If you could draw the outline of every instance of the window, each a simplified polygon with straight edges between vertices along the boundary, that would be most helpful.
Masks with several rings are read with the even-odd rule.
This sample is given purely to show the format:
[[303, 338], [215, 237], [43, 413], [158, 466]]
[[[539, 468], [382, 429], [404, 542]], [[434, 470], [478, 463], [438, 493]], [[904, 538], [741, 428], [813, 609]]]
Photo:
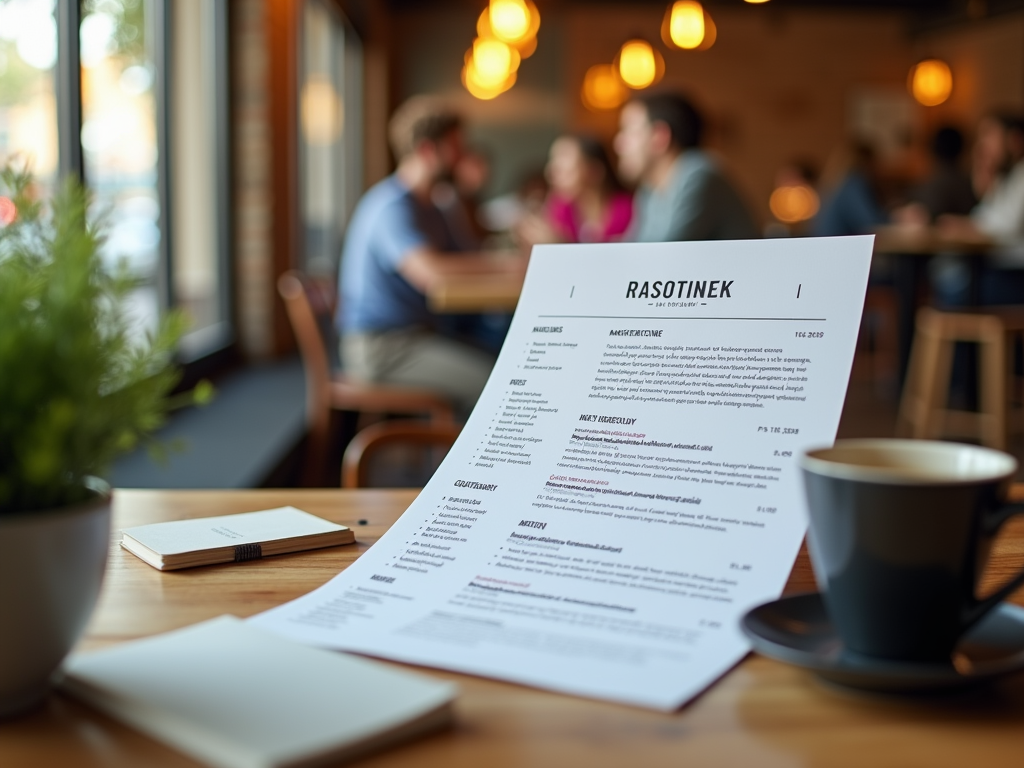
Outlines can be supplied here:
[[[124, 264], [140, 282], [129, 304], [140, 333], [154, 327], [161, 313], [171, 306], [183, 310], [192, 323], [179, 348], [180, 361], [189, 363], [231, 344], [228, 128], [227, 3], [215, 0], [0, 0], [0, 163], [24, 164], [35, 174], [41, 198], [50, 196], [61, 173], [81, 173], [94, 198], [94, 214], [106, 219], [107, 238], [101, 255], [112, 270]], [[0, 216], [8, 215], [2, 199]]]
[[[41, 196], [52, 194], [58, 175], [57, 103], [56, 98], [57, 28], [54, 16], [54, 0], [0, 0], [0, 165], [11, 163], [31, 169], [36, 178]], [[0, 203], [0, 217], [13, 216], [8, 203]]]
[[301, 268], [312, 274], [333, 275], [337, 267], [345, 226], [362, 190], [362, 139], [359, 121], [361, 100], [362, 52], [359, 38], [342, 14], [324, 0], [307, 0], [303, 8], [300, 53], [301, 90], [299, 95], [300, 203], [304, 250]]
[[159, 147], [156, 90], [158, 44], [156, 38], [162, 28], [151, 0], [86, 0], [80, 25], [80, 46], [82, 110], [81, 140], [85, 182], [93, 193], [97, 214], [107, 218], [108, 236], [103, 253], [111, 268], [123, 263], [141, 281], [130, 302], [141, 331], [154, 327], [167, 298], [164, 290], [162, 268], [162, 208], [158, 172]]

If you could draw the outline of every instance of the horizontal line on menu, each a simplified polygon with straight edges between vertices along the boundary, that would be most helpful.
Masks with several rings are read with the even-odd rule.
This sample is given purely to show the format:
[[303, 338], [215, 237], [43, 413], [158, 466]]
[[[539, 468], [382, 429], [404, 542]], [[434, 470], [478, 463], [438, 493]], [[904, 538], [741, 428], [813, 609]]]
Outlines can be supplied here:
[[827, 318], [785, 317], [726, 317], [686, 316], [677, 317], [669, 316], [615, 316], [593, 315], [553, 315], [543, 314], [536, 317], [541, 318], [557, 318], [562, 319], [566, 318], [581, 319], [654, 320], [737, 320], [760, 321], [791, 321], [814, 322], [826, 322]]

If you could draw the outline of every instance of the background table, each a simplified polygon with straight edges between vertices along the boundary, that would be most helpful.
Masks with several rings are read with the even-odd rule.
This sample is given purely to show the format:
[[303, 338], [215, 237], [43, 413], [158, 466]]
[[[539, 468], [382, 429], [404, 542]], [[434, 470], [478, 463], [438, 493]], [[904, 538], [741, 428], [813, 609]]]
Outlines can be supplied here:
[[917, 311], [928, 299], [927, 273], [928, 263], [935, 255], [949, 254], [966, 259], [970, 272], [969, 304], [978, 304], [977, 290], [982, 266], [996, 247], [994, 241], [984, 236], [950, 236], [933, 227], [912, 227], [893, 225], [877, 228], [874, 253], [892, 258], [892, 282], [897, 298], [896, 326], [900, 385], [904, 381], [909, 363]]
[[[573, 766], [743, 766], [749, 768], [848, 766], [1020, 766], [1024, 760], [1024, 675], [972, 693], [916, 699], [876, 696], [831, 688], [804, 671], [752, 655], [681, 712], [666, 714], [545, 692], [511, 684], [432, 670], [423, 673], [457, 682], [462, 688], [453, 729], [361, 761], [366, 768], [409, 766], [423, 768]], [[167, 520], [264, 509], [290, 504], [354, 528], [359, 544], [244, 563], [161, 573], [117, 547], [115, 530], [107, 579], [99, 607], [81, 647], [94, 648], [183, 626], [225, 613], [248, 616], [303, 594], [336, 574], [378, 538], [416, 496], [414, 491], [284, 490], [280, 491], [116, 491], [114, 528]], [[54, 695], [43, 708], [19, 719], [0, 723], [0, 765], [4, 768], [176, 768], [196, 765], [193, 761], [63, 696]], [[997, 545], [989, 579], [1002, 579], [1024, 560], [1024, 522], [1017, 521]], [[806, 554], [801, 553], [787, 589], [792, 592], [814, 588]]]
[[527, 259], [507, 254], [493, 254], [477, 256], [451, 257], [436, 260], [430, 264], [431, 275], [426, 293], [429, 307], [433, 312], [442, 313], [511, 312], [515, 309], [524, 282]]

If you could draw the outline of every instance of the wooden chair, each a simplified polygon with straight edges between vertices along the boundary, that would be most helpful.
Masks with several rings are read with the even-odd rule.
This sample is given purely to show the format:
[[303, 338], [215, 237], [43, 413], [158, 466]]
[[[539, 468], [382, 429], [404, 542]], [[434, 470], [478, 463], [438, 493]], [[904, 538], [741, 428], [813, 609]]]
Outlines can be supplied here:
[[[460, 426], [454, 423], [395, 420], [372, 425], [360, 431], [347, 446], [342, 462], [341, 486], [348, 488], [375, 487], [422, 487], [440, 464], [460, 433]], [[394, 466], [401, 463], [418, 465], [412, 468], [419, 473], [413, 480], [409, 480], [410, 473]], [[386, 467], [384, 472], [375, 471], [375, 462], [387, 464], [390, 457], [392, 466]], [[394, 452], [395, 448], [403, 450], [396, 463]], [[389, 474], [391, 478], [379, 479]], [[393, 454], [387, 457], [388, 450]], [[395, 477], [401, 478], [397, 483]]]
[[[1024, 310], [1017, 308], [985, 308], [984, 312], [942, 312], [924, 307], [918, 312], [910, 362], [900, 405], [897, 426], [897, 436], [930, 439], [952, 436], [977, 439], [985, 446], [1005, 450], [1009, 430], [1017, 426], [1019, 413], [1013, 407], [1018, 399], [1016, 378], [1013, 373], [1015, 343], [1024, 329]], [[948, 409], [948, 399], [955, 342], [972, 342], [980, 346], [979, 377], [979, 407], [978, 412]]]
[[330, 309], [331, 303], [313, 283], [296, 272], [290, 271], [281, 275], [277, 285], [297, 341], [304, 367], [307, 391], [306, 406], [308, 438], [304, 483], [308, 485], [326, 484], [326, 463], [330, 444], [332, 412], [353, 412], [367, 414], [425, 415], [435, 420], [447, 422], [452, 420], [452, 406], [441, 396], [430, 390], [357, 382], [339, 373], [332, 373], [327, 352], [311, 299], [322, 309]]

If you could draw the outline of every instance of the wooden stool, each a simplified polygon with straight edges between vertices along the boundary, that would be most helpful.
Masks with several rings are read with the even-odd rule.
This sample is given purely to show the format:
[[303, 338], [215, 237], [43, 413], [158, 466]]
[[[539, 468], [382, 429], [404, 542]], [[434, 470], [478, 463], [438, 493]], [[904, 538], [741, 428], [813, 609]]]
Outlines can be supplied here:
[[[1011, 396], [1017, 401], [1013, 371], [1014, 341], [1024, 329], [1024, 311], [1017, 308], [987, 308], [985, 313], [949, 313], [923, 307], [917, 314], [915, 334], [897, 422], [897, 436], [925, 439], [934, 439], [951, 436], [977, 439], [985, 446], [1005, 451], [1009, 429]], [[980, 348], [979, 377], [980, 402], [978, 412], [948, 409], [947, 404], [951, 377], [954, 345], [957, 341], [976, 343]]]

